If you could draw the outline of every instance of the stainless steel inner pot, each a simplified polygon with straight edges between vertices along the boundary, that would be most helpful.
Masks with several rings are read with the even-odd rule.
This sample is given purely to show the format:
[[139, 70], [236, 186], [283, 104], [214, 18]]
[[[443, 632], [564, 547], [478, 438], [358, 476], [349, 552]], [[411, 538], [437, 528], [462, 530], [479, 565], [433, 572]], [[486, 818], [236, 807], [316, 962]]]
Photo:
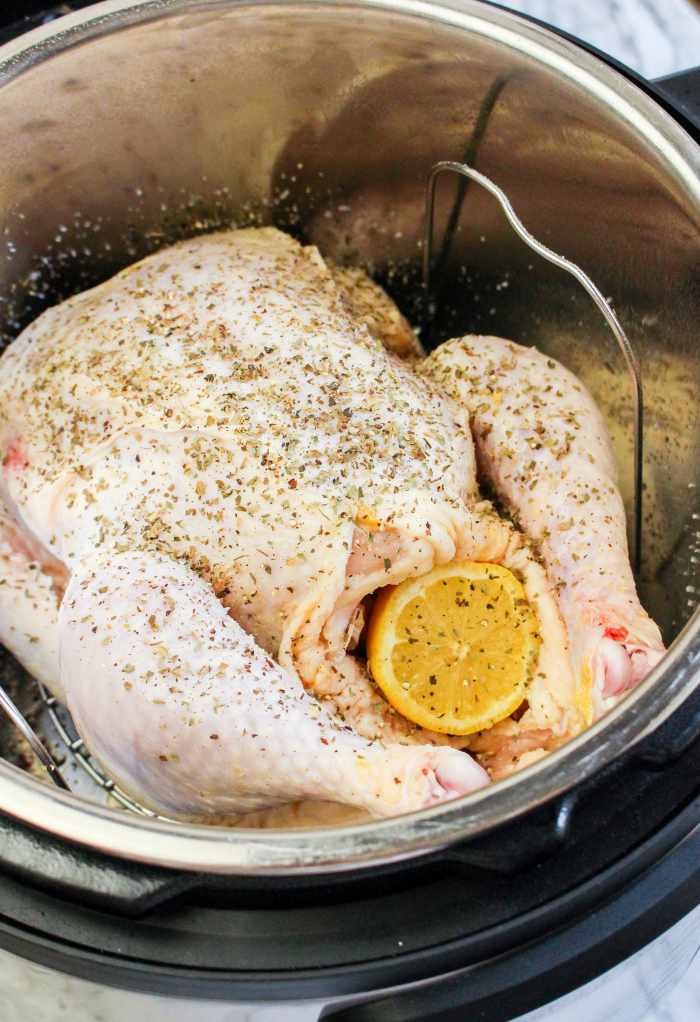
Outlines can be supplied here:
[[[699, 344], [700, 148], [650, 97], [595, 57], [533, 23], [475, 0], [439, 4], [413, 0], [299, 0], [295, 2], [107, 1], [22, 36], [0, 50], [0, 239], [0, 322], [8, 340], [48, 305], [93, 284], [171, 240], [232, 224], [274, 223], [337, 259], [366, 266], [416, 322], [421, 309], [420, 271], [425, 179], [435, 161], [468, 159], [504, 189], [527, 228], [547, 245], [580, 264], [615, 305], [642, 365], [645, 391], [644, 534], [640, 594], [672, 645], [664, 663], [621, 706], [562, 750], [490, 790], [407, 817], [351, 827], [279, 831], [186, 826], [147, 820], [52, 789], [0, 760], [0, 809], [66, 838], [136, 859], [198, 870], [265, 873], [333, 869], [410, 857], [486, 830], [531, 808], [592, 774], [662, 722], [699, 682], [700, 639], [694, 586], [700, 588], [700, 348]], [[590, 300], [570, 277], [538, 259], [513, 234], [492, 197], [471, 185], [452, 244], [436, 278], [433, 341], [467, 332], [496, 334], [549, 351], [584, 378], [606, 415], [616, 444], [624, 498], [631, 503], [631, 388], [617, 346]], [[443, 178], [438, 189], [437, 246], [458, 184]]]

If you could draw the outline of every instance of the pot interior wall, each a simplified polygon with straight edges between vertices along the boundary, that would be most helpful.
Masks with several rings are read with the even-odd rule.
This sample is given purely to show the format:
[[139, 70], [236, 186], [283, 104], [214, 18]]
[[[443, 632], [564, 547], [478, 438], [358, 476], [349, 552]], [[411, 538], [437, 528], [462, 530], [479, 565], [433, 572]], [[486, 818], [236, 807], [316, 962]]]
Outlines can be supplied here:
[[[105, 278], [137, 259], [179, 238], [234, 225], [273, 223], [337, 260], [364, 265], [384, 284], [413, 322], [420, 322], [424, 187], [429, 167], [439, 159], [468, 160], [503, 187], [526, 226], [544, 243], [579, 263], [613, 301], [642, 363], [645, 389], [645, 471], [642, 598], [670, 642], [693, 613], [700, 528], [700, 348], [697, 343], [700, 210], [680, 186], [663, 159], [628, 123], [562, 74], [480, 34], [396, 11], [341, 3], [320, 9], [307, 5], [235, 6], [222, 3], [88, 38], [12, 77], [0, 89], [0, 141], [4, 170], [0, 186], [0, 226], [5, 257], [0, 266], [0, 324], [8, 341], [42, 309]], [[465, 332], [497, 334], [550, 352], [583, 377], [605, 413], [615, 442], [624, 497], [631, 508], [632, 452], [632, 391], [616, 344], [589, 298], [571, 278], [539, 259], [515, 237], [493, 199], [470, 184], [451, 245], [437, 264], [429, 345]], [[457, 182], [443, 176], [438, 189], [437, 251], [457, 195]], [[463, 10], [483, 13], [481, 4], [466, 2]]]

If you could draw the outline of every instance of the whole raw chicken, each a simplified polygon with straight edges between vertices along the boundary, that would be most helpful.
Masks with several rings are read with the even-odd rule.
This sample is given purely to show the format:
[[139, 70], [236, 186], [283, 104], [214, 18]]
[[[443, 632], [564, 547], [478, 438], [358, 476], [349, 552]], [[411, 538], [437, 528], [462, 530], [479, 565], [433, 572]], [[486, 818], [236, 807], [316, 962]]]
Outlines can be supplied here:
[[[0, 638], [68, 706], [88, 747], [123, 789], [158, 812], [181, 818], [234, 815], [308, 798], [339, 802], [388, 817], [453, 799], [538, 758], [585, 726], [657, 661], [664, 647], [634, 593], [607, 435], [595, 407], [566, 369], [496, 339], [465, 338], [422, 360], [410, 329], [386, 296], [361, 273], [328, 268], [317, 252], [268, 227], [200, 237], [150, 257], [107, 282], [44, 313], [2, 356], [0, 440], [3, 497]], [[455, 558], [499, 562], [521, 572], [543, 639], [526, 712], [476, 736], [456, 738], [419, 730], [385, 703], [352, 648], [362, 628], [365, 596]], [[478, 495], [469, 408], [481, 462], [503, 502], [518, 510], [523, 531], [540, 544], [547, 570], [529, 553], [530, 542]], [[540, 430], [563, 414], [578, 416], [576, 439], [559, 458]], [[595, 535], [574, 528], [584, 486], [594, 494]], [[591, 469], [579, 448], [599, 454]], [[519, 399], [526, 378], [530, 404]], [[599, 581], [600, 561], [611, 578]]]

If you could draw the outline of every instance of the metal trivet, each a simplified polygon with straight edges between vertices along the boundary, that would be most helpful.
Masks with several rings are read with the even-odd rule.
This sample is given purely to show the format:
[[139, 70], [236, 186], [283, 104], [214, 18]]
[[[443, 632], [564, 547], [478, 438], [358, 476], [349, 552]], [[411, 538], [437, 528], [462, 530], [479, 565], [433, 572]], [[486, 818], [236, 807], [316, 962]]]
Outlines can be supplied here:
[[[472, 180], [488, 190], [499, 202], [509, 222], [521, 239], [539, 255], [573, 275], [593, 299], [606, 320], [622, 351], [632, 380], [634, 404], [634, 468], [633, 539], [632, 562], [635, 573], [639, 572], [641, 563], [642, 503], [643, 436], [643, 392], [641, 376], [637, 360], [627, 337], [614, 311], [594, 283], [578, 265], [554, 252], [531, 235], [521, 222], [504, 192], [488, 178], [465, 163], [442, 161], [433, 166], [428, 176], [426, 195], [426, 229], [423, 248], [424, 326], [427, 330], [430, 317], [430, 295], [436, 179], [443, 172], [450, 171]], [[440, 255], [440, 263], [444, 263], [464, 195], [462, 188], [451, 215], [446, 236]]]
[[[94, 759], [80, 737], [72, 739], [56, 711], [56, 707], [61, 705], [57, 699], [49, 693], [43, 684], [37, 683], [41, 701], [64, 747], [66, 756], [70, 756], [95, 783], [125, 808], [139, 815], [154, 818], [164, 818], [140, 804], [120, 790], [114, 781], [108, 776]], [[65, 789], [69, 786], [64, 782]]]
[[[643, 394], [641, 376], [634, 352], [613, 310], [595, 285], [579, 266], [556, 253], [535, 239], [521, 223], [504, 192], [487, 177], [466, 164], [450, 161], [441, 161], [432, 168], [428, 176], [426, 195], [426, 231], [423, 248], [424, 326], [427, 333], [430, 316], [430, 279], [432, 266], [436, 179], [443, 172], [454, 172], [481, 185], [497, 198], [511, 225], [522, 240], [539, 255], [573, 275], [593, 299], [605, 318], [622, 351], [632, 379], [634, 400], [634, 446], [633, 563], [635, 571], [639, 570], [641, 559], [643, 420]], [[102, 789], [129, 811], [151, 818], [163, 818], [126, 795], [95, 761], [80, 737], [72, 739], [56, 711], [60, 704], [41, 683], [37, 683], [42, 704], [67, 754]], [[71, 790], [48, 750], [0, 685], [0, 706], [24, 737], [57, 786], [66, 791]], [[462, 186], [452, 212], [438, 261], [442, 267], [445, 263], [466, 190]], [[499, 80], [486, 114], [486, 120], [505, 82]]]
[[[0, 705], [15, 726], [27, 741], [37, 757], [47, 770], [51, 778], [58, 787], [64, 790], [70, 791], [69, 787], [49, 752], [31, 727], [2, 687], [0, 687]], [[43, 697], [46, 691], [40, 683], [39, 688]]]
[[[69, 711], [46, 688], [43, 684], [36, 681], [40, 704], [47, 716], [56, 736], [48, 736], [48, 741], [54, 744], [57, 737], [62, 752], [71, 763], [77, 765], [101, 790], [114, 799], [125, 809], [141, 816], [158, 819], [166, 819], [143, 806], [122, 791], [95, 760], [80, 737], [73, 738], [69, 732], [69, 727], [76, 733]], [[1, 686], [0, 687], [0, 706], [27, 741], [55, 784], [63, 790], [71, 792], [71, 787], [63, 776], [50, 752]]]

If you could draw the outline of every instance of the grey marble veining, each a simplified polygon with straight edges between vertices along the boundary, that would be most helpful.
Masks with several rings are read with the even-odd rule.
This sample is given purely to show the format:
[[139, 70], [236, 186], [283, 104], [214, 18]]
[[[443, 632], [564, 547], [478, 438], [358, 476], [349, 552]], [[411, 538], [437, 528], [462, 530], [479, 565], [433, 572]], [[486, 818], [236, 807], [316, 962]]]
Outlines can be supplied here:
[[687, 972], [675, 989], [660, 1002], [645, 1022], [697, 1022], [700, 1018], [700, 956], [697, 955]]
[[498, 0], [502, 5], [552, 24], [590, 43], [650, 79], [700, 65], [700, 15], [687, 0]]
[[700, 941], [700, 907], [697, 907], [667, 932], [607, 973], [554, 1002], [520, 1017], [512, 1022], [691, 1022], [696, 1022], [700, 1016], [696, 1010], [700, 1002], [692, 983], [681, 985]]

